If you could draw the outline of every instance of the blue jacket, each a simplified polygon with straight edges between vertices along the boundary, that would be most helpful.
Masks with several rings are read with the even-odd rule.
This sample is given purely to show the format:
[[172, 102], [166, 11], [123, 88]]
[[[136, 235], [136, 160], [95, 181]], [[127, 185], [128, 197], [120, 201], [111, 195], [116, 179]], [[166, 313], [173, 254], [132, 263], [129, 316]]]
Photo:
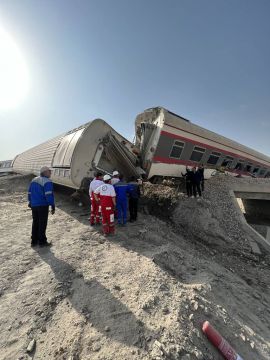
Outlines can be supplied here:
[[140, 196], [140, 188], [138, 183], [134, 182], [131, 182], [127, 185], [129, 185], [129, 189], [128, 190], [130, 198], [134, 199], [138, 199]]
[[127, 194], [129, 191], [129, 185], [124, 182], [120, 181], [114, 185], [115, 190], [116, 194], [116, 201], [127, 201]]
[[30, 184], [28, 192], [28, 200], [31, 206], [31, 207], [44, 206], [49, 206], [49, 205], [53, 207], [55, 206], [54, 200], [53, 189], [53, 185], [52, 181], [48, 178], [43, 176], [39, 176], [34, 178]]

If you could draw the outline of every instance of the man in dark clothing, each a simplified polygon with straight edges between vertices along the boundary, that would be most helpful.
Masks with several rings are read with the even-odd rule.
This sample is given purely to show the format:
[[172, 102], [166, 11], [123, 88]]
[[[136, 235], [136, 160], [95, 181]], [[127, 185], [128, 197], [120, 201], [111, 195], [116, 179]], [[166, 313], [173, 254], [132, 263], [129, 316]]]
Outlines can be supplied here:
[[129, 184], [128, 182], [129, 187], [128, 191], [129, 195], [129, 206], [130, 218], [130, 222], [133, 222], [137, 220], [138, 201], [140, 197], [140, 189], [139, 185], [134, 176], [132, 177], [131, 178]]
[[199, 171], [195, 169], [197, 168], [195, 167], [193, 167], [192, 170], [192, 183], [193, 197], [196, 197], [198, 191], [198, 196], [202, 197], [201, 196], [201, 190], [200, 186], [201, 180], [201, 175]]
[[40, 176], [34, 178], [31, 183], [29, 187], [28, 194], [28, 206], [31, 208], [33, 221], [32, 226], [32, 239], [31, 246], [33, 247], [39, 244], [41, 246], [50, 246], [51, 244], [47, 242], [46, 231], [47, 224], [48, 218], [49, 206], [51, 206], [51, 213], [54, 214], [55, 212], [55, 207], [53, 191], [53, 185], [50, 179], [51, 171], [48, 167], [45, 166], [40, 169]]
[[201, 176], [201, 191], [204, 191], [204, 165], [202, 164], [200, 164], [198, 170]]
[[186, 168], [186, 174], [183, 174], [182, 172], [182, 176], [185, 177], [186, 185], [187, 196], [190, 197], [192, 196], [192, 184], [193, 174], [191, 170], [187, 167]]

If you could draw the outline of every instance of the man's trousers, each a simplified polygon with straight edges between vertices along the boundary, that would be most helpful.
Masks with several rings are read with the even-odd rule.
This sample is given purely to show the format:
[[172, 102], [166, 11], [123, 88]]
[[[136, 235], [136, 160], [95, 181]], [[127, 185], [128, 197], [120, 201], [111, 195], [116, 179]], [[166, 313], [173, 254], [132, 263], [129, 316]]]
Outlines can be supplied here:
[[94, 197], [91, 197], [91, 207], [90, 224], [93, 225], [96, 223], [96, 224], [100, 224], [100, 221], [101, 209], [99, 202], [98, 204]]
[[126, 224], [127, 220], [127, 199], [121, 200], [122, 199], [117, 199], [116, 205], [117, 209], [117, 214], [118, 224]]
[[36, 207], [32, 207], [32, 216], [33, 220], [32, 225], [32, 245], [37, 245], [37, 244], [41, 245], [47, 242], [46, 231], [48, 216], [49, 206], [38, 206]]
[[129, 201], [129, 207], [130, 217], [130, 221], [136, 221], [137, 219], [138, 200], [137, 198], [130, 198]]
[[102, 216], [102, 222], [103, 230], [104, 234], [110, 234], [108, 233], [114, 234], [115, 230], [114, 219], [114, 209], [111, 207], [102, 206], [101, 208]]

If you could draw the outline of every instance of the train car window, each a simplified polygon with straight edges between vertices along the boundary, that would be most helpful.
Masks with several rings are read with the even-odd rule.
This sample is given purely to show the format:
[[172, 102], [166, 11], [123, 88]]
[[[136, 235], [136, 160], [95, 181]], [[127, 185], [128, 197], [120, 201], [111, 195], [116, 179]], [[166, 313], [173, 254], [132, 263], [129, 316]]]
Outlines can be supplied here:
[[259, 169], [259, 167], [255, 167], [253, 170], [253, 174], [258, 173]]
[[213, 165], [217, 164], [218, 161], [221, 155], [221, 153], [215, 152], [213, 151], [210, 155], [208, 160], [207, 161], [208, 164], [212, 164]]
[[69, 177], [70, 173], [70, 170], [65, 170], [64, 173], [64, 177]]
[[250, 163], [249, 163], [244, 167], [244, 171], [248, 172], [252, 172], [251, 171], [253, 165]]
[[241, 170], [239, 171], [243, 170], [244, 166], [244, 160], [239, 160], [236, 165], [235, 168], [235, 170]]
[[59, 169], [55, 169], [54, 174], [56, 175], [54, 176], [59, 176]]
[[259, 173], [259, 175], [263, 176], [265, 174], [266, 170], [267, 169], [261, 169]]
[[265, 176], [266, 178], [270, 178], [270, 172], [269, 170]]
[[232, 164], [233, 160], [233, 157], [227, 156], [226, 157], [223, 161], [221, 165], [223, 167], [230, 168]]
[[171, 150], [170, 157], [176, 158], [180, 158], [182, 151], [184, 147], [185, 143], [175, 140]]
[[61, 169], [59, 171], [59, 176], [63, 176], [64, 175], [64, 171], [65, 170]]
[[204, 154], [206, 149], [195, 146], [191, 155], [190, 160], [197, 162], [200, 162], [202, 158], [203, 154]]

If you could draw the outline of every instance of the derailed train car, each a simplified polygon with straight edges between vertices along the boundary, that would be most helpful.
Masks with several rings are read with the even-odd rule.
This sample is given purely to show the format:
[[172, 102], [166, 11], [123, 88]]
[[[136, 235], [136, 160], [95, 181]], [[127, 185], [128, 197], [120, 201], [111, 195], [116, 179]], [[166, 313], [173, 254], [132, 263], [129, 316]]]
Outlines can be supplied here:
[[84, 179], [93, 178], [95, 171], [99, 170], [105, 173], [112, 173], [115, 168], [127, 176], [139, 176], [140, 171], [137, 166], [137, 158], [133, 151], [134, 145], [118, 133], [103, 120], [96, 119], [88, 123], [34, 147], [16, 156], [12, 165], [15, 172], [23, 174], [30, 174], [39, 175], [40, 167], [47, 166], [52, 169], [52, 174], [51, 178], [53, 182], [73, 188], [77, 189], [81, 188]]
[[159, 182], [165, 178], [179, 178], [185, 172], [186, 166], [197, 166], [204, 163], [205, 169], [205, 178], [209, 178], [215, 169], [221, 169], [227, 174], [238, 176], [270, 177], [270, 157], [194, 124], [190, 121], [161, 107], [154, 107], [146, 110], [137, 116], [135, 122], [135, 144], [131, 143], [107, 124], [104, 120], [96, 119], [24, 152], [16, 156], [12, 164], [14, 172], [25, 174], [39, 174], [39, 169], [45, 165], [52, 168], [52, 180], [56, 183], [78, 189], [82, 187], [83, 179], [94, 178], [94, 173], [98, 170], [104, 173], [112, 173], [115, 168], [127, 177], [134, 175], [138, 178], [142, 173], [153, 182]]
[[181, 177], [181, 172], [185, 173], [186, 166], [197, 166], [204, 163], [205, 169], [205, 177], [209, 178], [215, 169], [220, 169], [226, 173], [235, 176], [270, 177], [270, 157], [264, 155], [256, 151], [206, 129], [194, 124], [190, 121], [161, 107], [147, 109], [137, 116], [135, 121], [136, 141], [136, 145], [140, 150], [140, 154], [141, 166], [145, 171], [148, 178], [155, 182], [167, 177]]

